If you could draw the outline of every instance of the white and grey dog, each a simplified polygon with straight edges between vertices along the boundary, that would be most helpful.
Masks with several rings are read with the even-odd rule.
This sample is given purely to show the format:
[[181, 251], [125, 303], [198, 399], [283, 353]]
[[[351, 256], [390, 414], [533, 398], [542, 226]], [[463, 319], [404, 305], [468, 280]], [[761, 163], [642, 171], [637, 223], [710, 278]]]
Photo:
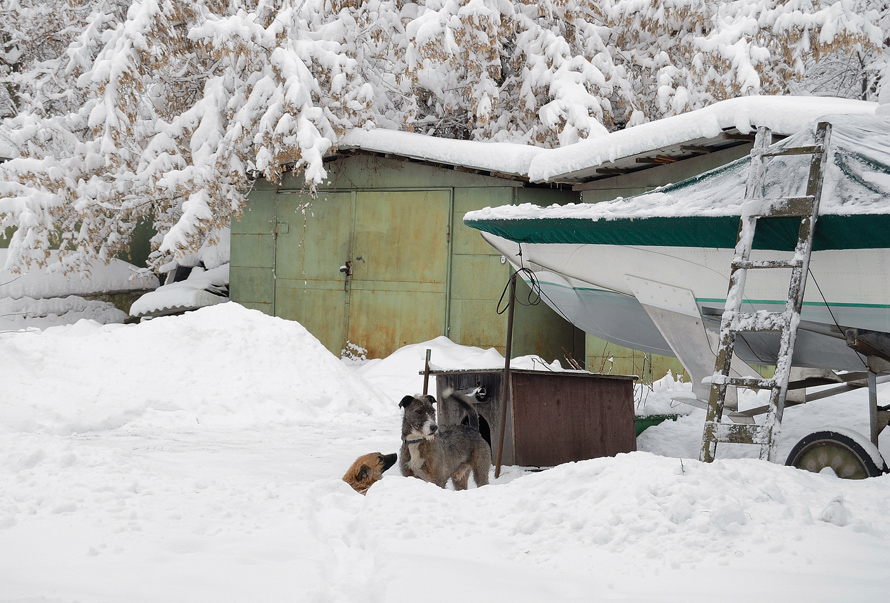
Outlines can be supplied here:
[[405, 396], [398, 405], [403, 409], [402, 434], [402, 444], [400, 452], [400, 467], [402, 475], [416, 477], [444, 488], [450, 477], [456, 490], [467, 489], [470, 471], [477, 486], [488, 485], [491, 462], [491, 449], [480, 434], [478, 414], [471, 404], [448, 391], [445, 396], [455, 401], [466, 411], [469, 419], [468, 425], [452, 425], [439, 429], [436, 423], [435, 397], [429, 396]]

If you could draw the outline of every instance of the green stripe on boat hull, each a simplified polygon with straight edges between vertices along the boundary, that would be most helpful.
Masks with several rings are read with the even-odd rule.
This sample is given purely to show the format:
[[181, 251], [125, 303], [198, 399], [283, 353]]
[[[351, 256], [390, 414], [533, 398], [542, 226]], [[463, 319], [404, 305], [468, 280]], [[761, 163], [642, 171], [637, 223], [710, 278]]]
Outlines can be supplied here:
[[[591, 221], [587, 219], [561, 218], [543, 218], [531, 220], [502, 220], [466, 221], [468, 226], [517, 242], [550, 244], [554, 243], [711, 248], [735, 248], [739, 222], [739, 216], [700, 217], [694, 216]], [[815, 234], [814, 250], [870, 249], [890, 247], [890, 215], [820, 215]], [[759, 221], [754, 240], [754, 249], [792, 251], [796, 243], [800, 219], [787, 217], [763, 219]]]

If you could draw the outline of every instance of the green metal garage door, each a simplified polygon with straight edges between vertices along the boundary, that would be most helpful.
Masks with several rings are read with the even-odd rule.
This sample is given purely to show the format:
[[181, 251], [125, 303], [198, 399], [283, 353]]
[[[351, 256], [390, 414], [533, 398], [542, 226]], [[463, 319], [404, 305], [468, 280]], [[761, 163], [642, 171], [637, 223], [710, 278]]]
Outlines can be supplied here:
[[[309, 329], [332, 352], [339, 354], [348, 341], [367, 350], [369, 357], [384, 357], [404, 345], [433, 338], [446, 333], [451, 207], [451, 190], [323, 193], [314, 201], [306, 194], [279, 192], [276, 199], [278, 231], [275, 248], [274, 311], [277, 316], [298, 321]], [[351, 262], [351, 275], [347, 276], [339, 269]]]

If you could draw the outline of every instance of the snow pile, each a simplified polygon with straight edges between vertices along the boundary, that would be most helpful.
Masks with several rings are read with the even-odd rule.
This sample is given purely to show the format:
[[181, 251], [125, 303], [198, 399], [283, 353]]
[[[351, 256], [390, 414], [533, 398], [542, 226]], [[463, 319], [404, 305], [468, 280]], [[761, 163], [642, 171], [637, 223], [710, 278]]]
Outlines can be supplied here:
[[[510, 466], [489, 486], [460, 493], [399, 476], [394, 467], [362, 497], [340, 479], [355, 457], [372, 451], [395, 452], [400, 444], [398, 398], [414, 391], [427, 346], [441, 367], [460, 362], [462, 351], [470, 363], [497, 362], [496, 352], [459, 348], [440, 339], [409, 347], [380, 362], [348, 363], [336, 359], [299, 325], [229, 303], [134, 325], [101, 326], [90, 322], [38, 331], [0, 334], [0, 362], [4, 368], [4, 402], [0, 407], [0, 599], [66, 602], [415, 601], [418, 582], [454, 576], [460, 585], [425, 588], [422, 599], [438, 603], [469, 592], [472, 599], [529, 602], [566, 600], [703, 601], [744, 602], [759, 599], [822, 601], [884, 601], [890, 580], [884, 568], [890, 553], [890, 476], [854, 482], [738, 457], [752, 452], [722, 445], [712, 465], [697, 462], [704, 412], [699, 410], [648, 429], [637, 439], [640, 452], [568, 464], [538, 473]], [[786, 410], [780, 457], [803, 430], [834, 424], [861, 432], [868, 419], [865, 395], [861, 392]], [[649, 394], [654, 399], [684, 388], [667, 380]], [[881, 404], [890, 390], [880, 387]]]
[[[424, 369], [427, 349], [431, 351], [430, 367], [431, 371], [444, 370], [503, 369], [505, 362], [504, 357], [493, 348], [484, 349], [456, 344], [446, 337], [442, 336], [430, 341], [404, 346], [386, 358], [368, 360], [355, 365], [355, 372], [386, 393], [389, 398], [399, 400], [406, 394], [422, 393], [423, 379], [422, 373]], [[511, 368], [519, 370], [545, 370], [556, 371], [563, 370], [556, 359], [550, 364], [538, 356], [530, 355], [511, 359]], [[433, 377], [427, 390], [434, 394], [436, 389]]]
[[39, 332], [0, 335], [0, 364], [17, 376], [4, 384], [8, 401], [0, 409], [0, 428], [65, 436], [87, 432], [100, 432], [140, 424], [177, 428], [205, 425], [255, 425], [270, 421], [287, 423], [324, 413], [329, 416], [344, 413], [375, 414], [385, 407], [376, 392], [353, 381], [347, 368], [298, 323], [276, 319], [229, 302], [200, 312], [134, 326], [114, 325], [102, 326], [89, 321]]

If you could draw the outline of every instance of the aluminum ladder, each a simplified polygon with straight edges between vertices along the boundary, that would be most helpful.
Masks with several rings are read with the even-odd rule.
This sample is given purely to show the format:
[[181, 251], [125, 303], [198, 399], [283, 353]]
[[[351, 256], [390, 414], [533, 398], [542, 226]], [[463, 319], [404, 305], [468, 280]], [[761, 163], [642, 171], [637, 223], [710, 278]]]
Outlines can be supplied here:
[[[822, 121], [817, 127], [814, 145], [770, 151], [771, 131], [759, 127], [752, 152], [746, 194], [747, 207], [759, 207], [751, 213], [743, 211], [734, 257], [732, 261], [727, 299], [720, 327], [720, 340], [711, 383], [700, 460], [710, 462], [714, 460], [718, 442], [760, 445], [760, 459], [775, 461], [776, 451], [791, 369], [791, 362], [804, 294], [819, 207], [831, 125]], [[730, 368], [737, 334], [747, 332], [780, 332], [780, 343], [774, 376], [770, 379], [730, 377]], [[782, 155], [812, 155], [805, 196], [762, 200], [761, 193], [765, 172], [764, 159]], [[790, 269], [791, 273], [786, 305], [783, 312], [741, 312], [748, 270], [765, 270]], [[772, 259], [755, 261], [750, 259], [756, 227], [760, 218], [795, 217], [801, 219], [794, 256], [790, 260]], [[770, 389], [770, 396], [765, 419], [762, 424], [735, 424], [722, 421], [726, 394], [729, 387]]]

